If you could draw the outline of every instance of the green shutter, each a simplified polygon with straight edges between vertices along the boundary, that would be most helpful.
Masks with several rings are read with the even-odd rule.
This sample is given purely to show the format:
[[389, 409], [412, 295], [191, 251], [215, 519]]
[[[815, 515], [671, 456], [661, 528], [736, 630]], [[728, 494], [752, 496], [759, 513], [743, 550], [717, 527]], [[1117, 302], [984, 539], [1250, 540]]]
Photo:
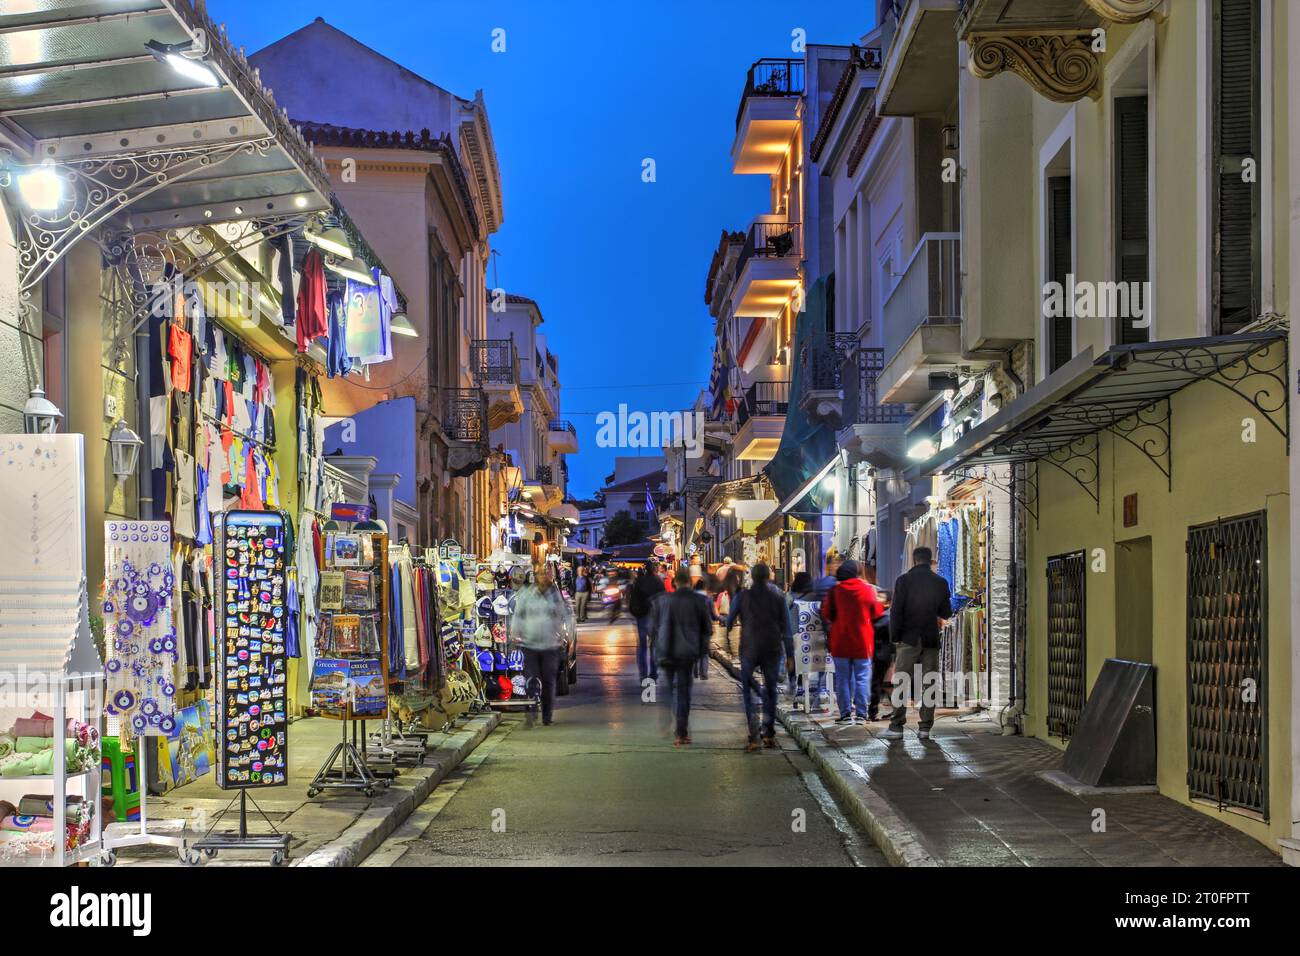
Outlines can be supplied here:
[[[1124, 283], [1143, 283], [1149, 281], [1148, 112], [1148, 98], [1144, 95], [1115, 98], [1116, 242], [1115, 279]], [[1131, 316], [1119, 319], [1118, 340], [1123, 344], [1148, 342], [1149, 328], [1133, 328]], [[1141, 300], [1144, 311], [1150, 309], [1145, 297]]]
[[1249, 158], [1259, 162], [1260, 123], [1259, 0], [1215, 0], [1213, 39], [1213, 155], [1218, 163], [1214, 178], [1212, 250], [1213, 262], [1212, 317], [1214, 334], [1230, 334], [1253, 322], [1260, 312], [1260, 218], [1258, 182], [1243, 182], [1242, 162]]
[[1050, 318], [1048, 351], [1049, 372], [1054, 372], [1073, 357], [1072, 327], [1073, 323], [1073, 302], [1069, 301], [1067, 278], [1072, 269], [1072, 228], [1071, 177], [1067, 176], [1048, 177], [1048, 281], [1060, 283], [1067, 295], [1062, 315]]

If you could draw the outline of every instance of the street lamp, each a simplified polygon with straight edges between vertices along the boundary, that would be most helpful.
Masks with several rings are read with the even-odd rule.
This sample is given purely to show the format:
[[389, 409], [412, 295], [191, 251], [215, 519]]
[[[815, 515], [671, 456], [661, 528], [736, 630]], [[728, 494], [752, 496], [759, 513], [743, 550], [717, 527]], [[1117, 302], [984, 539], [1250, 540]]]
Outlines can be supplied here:
[[63, 416], [60, 410], [46, 398], [43, 390], [39, 386], [33, 388], [23, 410], [25, 432], [29, 434], [55, 434]]
[[215, 88], [221, 86], [221, 81], [213, 70], [199, 61], [207, 54], [206, 42], [197, 45], [194, 41], [170, 44], [152, 39], [144, 44], [155, 59], [170, 66], [181, 75], [204, 86]]
[[142, 440], [133, 430], [129, 428], [124, 420], [118, 420], [109, 437], [112, 461], [112, 470], [119, 483], [124, 482], [136, 472], [140, 451], [143, 444]]

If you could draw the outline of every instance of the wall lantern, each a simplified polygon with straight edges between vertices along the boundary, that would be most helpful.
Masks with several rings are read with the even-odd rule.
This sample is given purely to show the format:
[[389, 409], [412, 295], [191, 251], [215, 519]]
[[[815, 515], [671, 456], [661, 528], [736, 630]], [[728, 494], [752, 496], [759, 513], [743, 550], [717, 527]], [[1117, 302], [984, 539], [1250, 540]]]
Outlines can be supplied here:
[[141, 448], [143, 444], [141, 439], [133, 430], [129, 428], [124, 420], [118, 420], [109, 437], [112, 460], [112, 470], [119, 483], [124, 482], [136, 472]]
[[58, 426], [63, 416], [60, 410], [46, 398], [43, 389], [37, 387], [32, 390], [23, 410], [25, 432], [29, 434], [53, 434], [57, 432]]

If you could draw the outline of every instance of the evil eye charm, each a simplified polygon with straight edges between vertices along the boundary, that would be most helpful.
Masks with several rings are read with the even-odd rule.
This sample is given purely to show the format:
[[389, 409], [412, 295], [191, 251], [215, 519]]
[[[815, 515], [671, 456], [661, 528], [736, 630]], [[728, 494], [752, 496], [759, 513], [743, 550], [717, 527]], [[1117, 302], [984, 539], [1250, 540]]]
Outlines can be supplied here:
[[146, 587], [143, 594], [137, 589], [130, 599], [127, 604], [127, 613], [132, 619], [142, 623], [151, 621], [158, 609], [158, 600]]
[[113, 698], [113, 704], [118, 710], [123, 711], [128, 710], [134, 706], [136, 699], [133, 693], [125, 689], [121, 689]]
[[159, 710], [157, 702], [152, 699], [145, 699], [141, 704], [140, 709], [143, 714], [152, 717], [158, 714]]
[[157, 655], [163, 653], [163, 642], [161, 638], [154, 638], [149, 641], [148, 648], [151, 653]]
[[128, 638], [134, 633], [135, 625], [130, 619], [123, 619], [118, 621], [115, 627], [117, 634], [122, 638]]
[[161, 717], [158, 724], [159, 728], [169, 735], [174, 732], [176, 725], [174, 717], [167, 715]]
[[174, 636], [169, 635], [163, 639], [163, 649], [169, 653], [174, 653], [176, 650], [176, 642]]
[[109, 600], [103, 602], [102, 610], [104, 614], [112, 614], [115, 610], [115, 604]]
[[174, 574], [170, 571], [166, 571], [163, 576], [163, 585], [166, 590], [170, 591], [174, 585]]
[[152, 576], [157, 576], [163, 572], [163, 569], [161, 564], [157, 562], [152, 562], [149, 568], [149, 574]]
[[132, 717], [131, 722], [132, 728], [138, 733], [143, 733], [148, 727], [148, 721], [144, 716], [137, 714]]
[[175, 693], [175, 687], [173, 683], [168, 682], [163, 685], [162, 690], [163, 695], [168, 698], [174, 697]]

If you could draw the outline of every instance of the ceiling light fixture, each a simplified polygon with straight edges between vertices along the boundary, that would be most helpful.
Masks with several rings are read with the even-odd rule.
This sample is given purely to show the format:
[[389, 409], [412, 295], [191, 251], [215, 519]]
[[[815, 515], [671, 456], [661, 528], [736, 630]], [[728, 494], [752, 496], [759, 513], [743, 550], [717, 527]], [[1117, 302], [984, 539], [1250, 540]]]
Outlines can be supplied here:
[[345, 231], [340, 227], [336, 226], [327, 228], [309, 226], [304, 229], [304, 237], [310, 242], [325, 251], [343, 259], [352, 259], [354, 254]]
[[169, 44], [156, 40], [150, 40], [144, 45], [159, 62], [167, 64], [184, 77], [204, 86], [216, 88], [221, 86], [221, 80], [213, 70], [200, 61], [207, 55], [206, 41], [199, 46], [193, 41], [181, 43]]
[[390, 330], [392, 334], [410, 337], [418, 337], [419, 333], [411, 323], [408, 317], [403, 313], [393, 313], [390, 324]]

